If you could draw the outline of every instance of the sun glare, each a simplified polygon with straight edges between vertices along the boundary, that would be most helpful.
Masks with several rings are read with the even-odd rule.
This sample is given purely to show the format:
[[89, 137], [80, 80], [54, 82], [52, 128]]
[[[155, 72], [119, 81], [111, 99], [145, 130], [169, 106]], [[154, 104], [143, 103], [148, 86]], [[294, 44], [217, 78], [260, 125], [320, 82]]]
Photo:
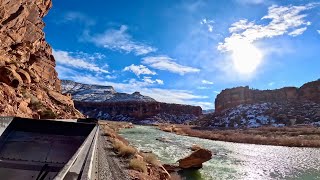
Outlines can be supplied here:
[[261, 50], [256, 47], [251, 43], [245, 40], [241, 40], [239, 39], [232, 43], [232, 59], [234, 68], [238, 73], [242, 74], [246, 74], [248, 75], [254, 73], [257, 68], [261, 63], [263, 56]]

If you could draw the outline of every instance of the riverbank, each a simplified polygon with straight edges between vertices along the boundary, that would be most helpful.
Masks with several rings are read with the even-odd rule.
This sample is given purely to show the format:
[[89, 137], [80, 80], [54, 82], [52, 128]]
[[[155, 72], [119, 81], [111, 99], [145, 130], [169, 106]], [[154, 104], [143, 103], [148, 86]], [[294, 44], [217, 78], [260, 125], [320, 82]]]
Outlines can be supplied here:
[[[134, 127], [131, 123], [123, 122], [99, 121], [99, 125], [102, 132], [103, 142], [99, 142], [100, 145], [105, 144], [102, 148], [105, 152], [104, 154], [109, 154], [104, 159], [105, 159], [118, 167], [119, 168], [114, 168], [113, 166], [109, 166], [109, 169], [115, 172], [112, 174], [118, 175], [111, 178], [122, 179], [126, 179], [126, 175], [130, 176], [130, 179], [149, 180], [167, 180], [171, 179], [169, 174], [153, 154], [149, 153], [144, 153], [139, 151], [134, 147], [129, 145], [129, 142], [124, 138], [118, 134], [118, 131], [122, 129], [129, 129]], [[118, 163], [112, 163], [116, 161]], [[119, 172], [125, 172], [120, 174]]]
[[157, 127], [163, 131], [174, 133], [179, 135], [183, 135], [213, 140], [232, 142], [241, 143], [256, 144], [265, 145], [286, 146], [291, 147], [307, 147], [320, 148], [320, 129], [315, 127], [265, 127], [246, 129], [227, 129], [223, 130], [217, 129], [208, 130], [204, 128], [195, 126], [183, 125], [161, 124]]
[[[232, 180], [247, 179], [320, 179], [320, 148], [306, 148], [279, 146], [258, 145], [254, 144], [233, 143], [229, 142], [211, 140], [188, 136], [183, 136], [162, 131], [153, 126], [143, 126], [135, 125], [134, 128], [120, 130], [120, 135], [128, 140], [134, 146], [143, 151], [151, 151], [156, 154], [160, 161], [165, 164], [173, 164], [180, 159], [185, 157], [192, 152], [190, 148], [194, 143], [213, 152], [213, 158], [209, 161], [203, 164], [202, 168], [198, 170], [185, 173], [182, 179], [203, 180], [209, 179], [222, 180], [228, 179]], [[164, 138], [168, 141], [159, 141], [158, 138]]]

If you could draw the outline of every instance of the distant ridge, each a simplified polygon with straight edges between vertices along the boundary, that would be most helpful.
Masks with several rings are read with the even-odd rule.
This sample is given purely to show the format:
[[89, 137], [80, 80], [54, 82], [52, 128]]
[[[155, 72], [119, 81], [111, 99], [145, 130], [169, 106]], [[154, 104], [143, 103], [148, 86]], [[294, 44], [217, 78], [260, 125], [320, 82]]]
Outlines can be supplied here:
[[79, 83], [68, 80], [61, 80], [62, 92], [71, 95], [77, 109], [87, 116], [102, 119], [121, 121], [127, 121], [145, 123], [161, 122], [178, 123], [184, 123], [195, 120], [202, 114], [202, 110], [200, 106], [183, 105], [179, 104], [174, 104], [159, 102], [150, 97], [142, 95], [138, 92], [135, 92], [131, 94], [116, 92], [112, 86], [92, 85]]

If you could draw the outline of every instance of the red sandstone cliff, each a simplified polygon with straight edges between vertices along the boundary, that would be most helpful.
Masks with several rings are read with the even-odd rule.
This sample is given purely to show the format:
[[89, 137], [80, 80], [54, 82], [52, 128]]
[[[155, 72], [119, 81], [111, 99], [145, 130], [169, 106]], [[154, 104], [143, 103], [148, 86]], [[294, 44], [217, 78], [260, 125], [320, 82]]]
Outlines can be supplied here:
[[223, 90], [217, 97], [215, 101], [215, 109], [217, 113], [225, 109], [235, 107], [241, 104], [251, 104], [267, 102], [296, 102], [309, 101], [313, 102], [320, 103], [320, 80], [315, 81], [311, 82], [305, 84], [299, 88], [293, 87], [285, 87], [280, 89], [272, 90], [261, 90], [249, 89], [249, 86], [243, 87], [239, 87], [228, 89]]
[[[154, 116], [158, 120], [162, 119], [164, 121], [177, 121], [177, 123], [183, 123], [184, 119], [179, 121], [179, 118], [183, 118], [187, 120], [195, 119], [202, 114], [202, 109], [198, 106], [175, 104], [164, 103], [155, 101], [153, 102], [125, 101], [127, 102], [85, 102], [75, 101], [75, 105], [77, 109], [78, 109], [86, 115], [97, 118], [101, 119], [122, 120], [130, 120], [132, 121], [150, 119], [155, 119]], [[173, 115], [175, 117], [169, 117]], [[189, 117], [186, 116], [189, 115]]]
[[156, 101], [156, 100], [150, 97], [142, 95], [138, 92], [130, 94], [116, 92], [112, 86], [108, 86], [84, 84], [66, 80], [61, 80], [62, 88], [62, 92], [71, 95], [75, 103], [75, 107], [84, 114], [90, 117], [101, 119], [128, 121], [139, 121], [143, 120], [159, 122], [165, 122], [184, 123], [195, 119], [202, 114], [202, 109], [198, 106], [165, 103]]
[[0, 0], [0, 115], [5, 116], [15, 116], [41, 118], [64, 118], [79, 117], [83, 116], [74, 107], [73, 102], [70, 97], [60, 94], [60, 81], [57, 77], [57, 73], [55, 70], [55, 60], [52, 54], [52, 50], [45, 40], [43, 29], [44, 25], [42, 18], [46, 15], [52, 4], [51, 0]]

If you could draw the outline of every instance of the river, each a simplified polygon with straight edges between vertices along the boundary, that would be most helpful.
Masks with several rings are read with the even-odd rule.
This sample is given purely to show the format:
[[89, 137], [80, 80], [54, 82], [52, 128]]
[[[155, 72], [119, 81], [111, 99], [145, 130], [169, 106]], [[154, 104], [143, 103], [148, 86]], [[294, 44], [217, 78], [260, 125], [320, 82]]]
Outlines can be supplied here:
[[[310, 180], [320, 179], [320, 149], [310, 148], [302, 148], [260, 145], [235, 143], [209, 140], [198, 138], [178, 135], [161, 131], [152, 126], [135, 126], [135, 128], [121, 130], [120, 134], [128, 140], [129, 142], [140, 150], [150, 150], [159, 157], [162, 163], [174, 163], [178, 160], [192, 153], [188, 148], [193, 144], [197, 144], [214, 152], [213, 159], [203, 164], [203, 168], [198, 171], [185, 174], [186, 179], [199, 180], [206, 179], [204, 180], [234, 179], [238, 180], [243, 179], [265, 180], [278, 179], [288, 179], [293, 180], [297, 179]], [[168, 142], [162, 142], [155, 139], [163, 137], [170, 141]]]

